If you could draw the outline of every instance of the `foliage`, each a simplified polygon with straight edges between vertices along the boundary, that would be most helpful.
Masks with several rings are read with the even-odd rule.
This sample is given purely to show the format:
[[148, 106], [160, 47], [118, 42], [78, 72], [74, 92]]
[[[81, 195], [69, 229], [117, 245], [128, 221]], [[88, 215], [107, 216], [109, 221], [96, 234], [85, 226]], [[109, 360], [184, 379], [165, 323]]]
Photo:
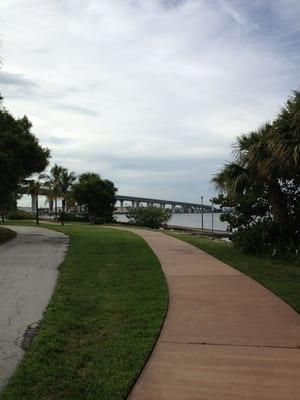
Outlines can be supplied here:
[[65, 213], [66, 205], [66, 201], [71, 198], [71, 190], [73, 182], [76, 180], [76, 176], [74, 172], [68, 172], [67, 168], [62, 168], [62, 169], [59, 175], [59, 193], [62, 199], [62, 210], [60, 218], [61, 220], [61, 224], [64, 225]]
[[246, 253], [252, 254], [259, 255], [265, 254], [271, 256], [277, 256], [277, 253], [281, 247], [280, 226], [274, 221], [270, 218], [265, 218], [260, 220], [253, 224], [246, 227], [242, 227], [234, 232], [232, 239], [233, 243], [240, 249]]
[[[87, 213], [81, 213], [77, 214], [72, 212], [70, 213], [65, 213], [63, 219], [64, 217], [64, 222], [89, 222], [89, 218]], [[58, 220], [61, 221], [61, 216], [60, 217], [59, 215]]]
[[171, 216], [170, 211], [166, 209], [155, 207], [140, 207], [131, 209], [127, 215], [128, 220], [129, 218], [129, 223], [140, 226], [143, 226], [155, 229], [157, 229], [167, 223]]
[[57, 219], [58, 214], [57, 201], [60, 194], [60, 179], [62, 172], [64, 168], [63, 167], [56, 164], [50, 169], [50, 174], [45, 176], [44, 188], [46, 191], [49, 204], [50, 211], [52, 211], [53, 207], [53, 202], [54, 204], [54, 208], [55, 218]]
[[19, 119], [14, 117], [4, 108], [0, 106], [0, 181], [1, 203], [5, 202], [17, 191], [18, 185], [21, 181], [33, 173], [42, 171], [46, 167], [50, 154], [48, 149], [41, 147], [36, 137], [31, 132], [32, 125], [26, 116]]
[[16, 201], [15, 194], [12, 192], [8, 192], [5, 190], [1, 191], [0, 192], [0, 215], [3, 223], [5, 219], [5, 218], [9, 211], [15, 209], [15, 205]]
[[33, 196], [35, 196], [35, 214], [36, 224], [39, 225], [39, 195], [44, 186], [44, 180], [47, 176], [44, 174], [40, 174], [35, 178], [31, 177], [33, 178], [24, 181], [23, 184], [23, 190], [24, 190], [29, 194]]
[[7, 214], [7, 218], [11, 220], [20, 220], [29, 219], [33, 219], [33, 214], [20, 209], [15, 209], [17, 210], [11, 211]]
[[[44, 315], [39, 332], [28, 349], [15, 374], [0, 396], [0, 400], [59, 400], [98, 399], [122, 400], [126, 398], [130, 389], [145, 363], [154, 345], [162, 324], [167, 309], [167, 287], [158, 260], [143, 239], [132, 233], [87, 225], [71, 224], [62, 228], [56, 225], [56, 229], [70, 236], [69, 250], [61, 267], [56, 289]], [[53, 230], [53, 224], [44, 226]]]
[[84, 206], [88, 213], [90, 223], [102, 223], [111, 222], [113, 219], [113, 214], [115, 202], [115, 194], [117, 190], [111, 181], [101, 179], [99, 174], [88, 172], [79, 176], [78, 182], [73, 185], [73, 196], [79, 205]]
[[220, 196], [213, 201], [223, 207], [233, 207], [233, 213], [223, 215], [223, 221], [228, 221], [230, 228], [234, 232], [233, 239], [236, 246], [253, 253], [280, 254], [286, 254], [293, 255], [297, 254], [300, 238], [300, 98], [300, 92], [295, 92], [272, 124], [266, 124], [256, 131], [239, 136], [234, 145], [234, 162], [227, 163], [219, 173], [213, 178], [213, 182], [220, 191]]

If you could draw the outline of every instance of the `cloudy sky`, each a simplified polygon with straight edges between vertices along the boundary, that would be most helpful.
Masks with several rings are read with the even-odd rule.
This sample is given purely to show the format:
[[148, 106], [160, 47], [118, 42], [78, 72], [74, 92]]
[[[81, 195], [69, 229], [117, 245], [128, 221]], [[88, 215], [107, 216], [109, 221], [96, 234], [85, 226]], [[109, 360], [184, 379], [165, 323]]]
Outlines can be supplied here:
[[238, 134], [254, 129], [264, 122], [273, 118], [293, 89], [300, 88], [300, 0], [10, 0], [0, 0], [0, 54], [3, 62], [0, 77], [0, 91], [5, 99], [5, 106], [18, 117], [26, 113], [34, 125], [33, 131], [52, 152], [52, 160], [78, 172], [93, 170], [114, 181], [121, 194], [147, 196], [197, 202], [202, 194], [207, 202], [213, 192], [209, 181], [213, 175], [231, 155], [231, 143]]

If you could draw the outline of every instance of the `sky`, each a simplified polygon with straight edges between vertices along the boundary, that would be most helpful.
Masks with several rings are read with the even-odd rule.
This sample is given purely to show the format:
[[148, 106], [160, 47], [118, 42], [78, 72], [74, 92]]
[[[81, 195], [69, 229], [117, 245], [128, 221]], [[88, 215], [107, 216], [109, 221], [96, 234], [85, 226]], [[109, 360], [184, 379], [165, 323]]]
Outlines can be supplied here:
[[2, 64], [0, 75], [0, 91], [4, 98], [4, 106], [16, 116], [27, 115], [33, 124], [33, 132], [44, 146], [50, 147], [52, 156], [51, 163], [58, 163], [78, 173], [94, 171], [113, 181], [122, 195], [133, 195], [173, 200], [197, 202], [203, 194], [206, 204], [214, 192], [210, 179], [232, 156], [232, 143], [239, 134], [248, 132], [273, 119], [292, 91], [300, 88], [300, 0], [294, 0], [2, 0], [0, 4], [0, 53]]

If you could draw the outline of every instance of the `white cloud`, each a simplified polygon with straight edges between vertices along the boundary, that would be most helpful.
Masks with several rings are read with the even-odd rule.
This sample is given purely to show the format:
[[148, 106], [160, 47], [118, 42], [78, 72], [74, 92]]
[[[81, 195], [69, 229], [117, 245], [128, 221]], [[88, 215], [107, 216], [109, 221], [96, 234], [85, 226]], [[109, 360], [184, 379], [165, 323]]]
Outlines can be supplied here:
[[297, 29], [300, 12], [299, 2], [282, 0], [247, 3], [240, 0], [183, 0], [179, 1], [151, 0], [52, 0], [45, 2], [34, 0], [2, 0], [0, 4], [0, 31], [2, 46], [0, 50], [3, 60], [3, 76], [18, 78], [14, 85], [12, 80], [1, 87], [7, 108], [18, 115], [27, 114], [34, 123], [34, 131], [52, 150], [53, 160], [77, 171], [94, 169], [115, 182], [122, 193], [174, 198], [193, 201], [204, 193], [208, 199], [211, 175], [230, 157], [230, 144], [236, 135], [256, 127], [266, 120], [273, 118], [292, 89], [298, 88], [300, 78], [298, 48], [300, 35]]

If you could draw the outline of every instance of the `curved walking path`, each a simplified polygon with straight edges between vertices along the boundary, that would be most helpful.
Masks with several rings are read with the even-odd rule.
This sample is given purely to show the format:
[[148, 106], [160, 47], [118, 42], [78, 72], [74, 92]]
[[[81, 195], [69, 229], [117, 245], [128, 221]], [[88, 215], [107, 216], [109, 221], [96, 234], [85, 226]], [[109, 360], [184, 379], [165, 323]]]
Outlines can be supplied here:
[[187, 243], [158, 232], [138, 229], [130, 229], [143, 237], [159, 258], [168, 283], [170, 300], [168, 313], [160, 336], [152, 354], [142, 373], [129, 396], [129, 400], [265, 400], [298, 400], [300, 396], [300, 316], [285, 303], [262, 286], [238, 271]]
[[64, 258], [68, 243], [68, 238], [64, 234], [43, 228], [8, 226], [17, 232], [17, 237], [11, 241], [0, 246], [0, 390], [6, 384], [24, 354], [21, 344], [28, 326], [38, 323], [49, 301], [56, 283], [58, 272], [57, 268]]

